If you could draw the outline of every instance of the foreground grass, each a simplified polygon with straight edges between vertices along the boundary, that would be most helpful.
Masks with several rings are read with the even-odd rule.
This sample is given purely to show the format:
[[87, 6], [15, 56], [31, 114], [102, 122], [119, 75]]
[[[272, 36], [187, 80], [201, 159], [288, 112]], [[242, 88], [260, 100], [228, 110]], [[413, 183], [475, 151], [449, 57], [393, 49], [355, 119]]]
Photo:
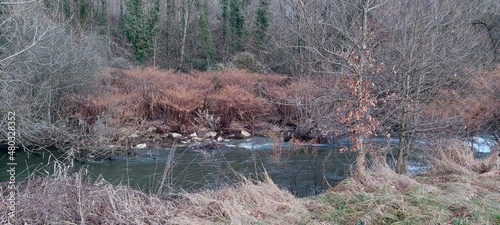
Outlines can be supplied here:
[[335, 224], [500, 224], [500, 173], [496, 172], [488, 175], [475, 177], [466, 177], [452, 174], [440, 176], [424, 176], [413, 179], [396, 175], [388, 171], [373, 173], [367, 176], [363, 181], [351, 179], [347, 180], [327, 193], [313, 198], [305, 203], [315, 220]]
[[[25, 182], [17, 197], [17, 224], [219, 224], [500, 224], [500, 162], [498, 152], [483, 162], [475, 161], [465, 149], [448, 143], [448, 148], [436, 149], [447, 153], [440, 156], [436, 154], [432, 162], [433, 168], [426, 175], [413, 178], [396, 174], [383, 165], [373, 168], [362, 177], [350, 178], [323, 194], [313, 197], [300, 199], [277, 187], [267, 175], [261, 182], [241, 178], [240, 184], [218, 190], [208, 190], [195, 193], [183, 193], [170, 197], [161, 197], [148, 194], [122, 186], [114, 186], [102, 180], [95, 182], [85, 182], [86, 175], [82, 172], [70, 176], [64, 171], [52, 177], [35, 179]], [[5, 221], [7, 215], [6, 198], [4, 194], [0, 208], [0, 220]], [[461, 155], [463, 157], [450, 157], [445, 154]], [[475, 168], [483, 168], [479, 173]]]
[[387, 167], [381, 166], [370, 171], [362, 177], [348, 179], [326, 193], [308, 200], [304, 203], [310, 212], [310, 218], [314, 218], [313, 222], [323, 222], [334, 224], [500, 224], [500, 152], [493, 153], [489, 158], [481, 161], [474, 159], [473, 153], [460, 142], [451, 140], [432, 147], [431, 169], [427, 174], [412, 178], [396, 174]]
[[[123, 186], [114, 186], [102, 180], [91, 183], [83, 181], [85, 174], [79, 173], [72, 176], [65, 174], [60, 174], [55, 177], [41, 178], [27, 182], [17, 196], [18, 204], [16, 208], [17, 214], [16, 224], [159, 224], [226, 224], [230, 223], [241, 224], [283, 224], [292, 224], [302, 217], [306, 217], [308, 212], [299, 199], [287, 192], [279, 189], [268, 177], [262, 182], [255, 183], [243, 178], [239, 185], [218, 190], [209, 190], [196, 193], [183, 193], [170, 197], [162, 197], [151, 195]], [[3, 203], [0, 207], [0, 221], [6, 221], [8, 209]], [[2, 202], [7, 203], [7, 198], [3, 196]]]

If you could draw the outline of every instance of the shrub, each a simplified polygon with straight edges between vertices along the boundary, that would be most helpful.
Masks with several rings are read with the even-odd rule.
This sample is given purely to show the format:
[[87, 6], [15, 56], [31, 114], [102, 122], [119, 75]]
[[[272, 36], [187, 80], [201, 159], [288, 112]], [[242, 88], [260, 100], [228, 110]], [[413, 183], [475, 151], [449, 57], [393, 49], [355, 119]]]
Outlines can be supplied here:
[[220, 90], [215, 94], [207, 97], [206, 108], [212, 113], [221, 115], [221, 124], [223, 128], [228, 128], [232, 122], [236, 120], [243, 121], [254, 121], [263, 114], [265, 114], [266, 109], [265, 104], [265, 100], [257, 97], [240, 86], [232, 85], [228, 85]]
[[438, 91], [441, 98], [436, 99], [426, 106], [423, 114], [423, 118], [433, 118], [440, 123], [440, 127], [444, 127], [457, 133], [483, 133], [488, 132], [497, 134], [500, 127], [500, 104], [498, 100], [500, 98], [498, 90], [500, 90], [500, 68], [497, 68], [489, 71], [483, 71], [479, 73], [471, 79], [461, 81], [458, 86], [447, 89], [442, 89]]
[[[206, 112], [208, 117], [213, 116], [220, 119], [217, 125], [212, 126], [227, 130], [233, 121], [238, 121], [248, 125], [254, 123], [256, 119], [271, 113], [273, 109], [263, 96], [259, 96], [257, 89], [270, 89], [284, 78], [277, 76], [253, 74], [241, 71], [229, 71], [221, 73], [212, 73], [176, 74], [170, 71], [162, 71], [151, 69], [144, 70], [139, 69], [126, 71], [114, 70], [101, 77], [103, 87], [99, 89], [108, 90], [92, 97], [96, 103], [106, 107], [106, 111], [116, 120], [116, 127], [151, 119], [163, 119], [165, 123], [174, 124], [181, 127], [181, 130], [186, 131], [187, 127], [192, 125], [205, 126], [205, 122], [201, 121], [197, 112]], [[84, 109], [78, 109], [74, 112], [78, 112]], [[82, 108], [82, 104], [75, 106]]]
[[246, 52], [242, 52], [237, 54], [233, 57], [232, 63], [235, 68], [239, 69], [246, 70], [252, 73], [260, 73], [264, 72], [262, 67], [257, 61], [252, 53]]
[[5, 46], [5, 51], [0, 61], [3, 67], [0, 76], [3, 81], [0, 85], [0, 101], [4, 108], [17, 113], [20, 117], [16, 121], [18, 128], [18, 132], [24, 134], [18, 141], [27, 145], [34, 144], [42, 146], [47, 145], [55, 145], [69, 138], [61, 125], [66, 119], [67, 106], [66, 97], [72, 94], [86, 94], [88, 84], [93, 83], [101, 67], [102, 44], [101, 40], [91, 33], [80, 33], [76, 35], [62, 25], [51, 20], [43, 11], [39, 3], [14, 5], [0, 15], [2, 22], [0, 29], [2, 38], [9, 41]]

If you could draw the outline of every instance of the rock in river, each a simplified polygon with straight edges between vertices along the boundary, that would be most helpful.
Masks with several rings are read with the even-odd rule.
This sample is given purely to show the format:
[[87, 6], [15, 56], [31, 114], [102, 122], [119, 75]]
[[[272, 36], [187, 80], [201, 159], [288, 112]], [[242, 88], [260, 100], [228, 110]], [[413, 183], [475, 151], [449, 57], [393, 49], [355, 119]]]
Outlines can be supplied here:
[[176, 133], [172, 133], [170, 134], [172, 138], [177, 139], [182, 138], [182, 134]]
[[243, 138], [247, 138], [251, 136], [252, 135], [248, 132], [243, 130], [241, 130], [241, 135]]

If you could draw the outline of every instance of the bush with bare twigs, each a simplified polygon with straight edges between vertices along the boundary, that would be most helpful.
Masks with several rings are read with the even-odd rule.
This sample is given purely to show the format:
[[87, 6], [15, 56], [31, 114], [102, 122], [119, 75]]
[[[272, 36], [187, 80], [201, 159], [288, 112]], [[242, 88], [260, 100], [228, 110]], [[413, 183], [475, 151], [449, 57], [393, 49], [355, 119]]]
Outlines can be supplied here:
[[440, 127], [450, 131], [465, 135], [488, 133], [500, 138], [500, 134], [498, 131], [500, 127], [500, 95], [498, 90], [500, 90], [500, 68], [493, 68], [495, 69], [481, 71], [471, 78], [467, 80], [462, 80], [453, 88], [438, 90], [439, 95], [444, 97], [436, 99], [426, 106], [423, 115], [424, 118], [435, 118], [440, 123], [435, 127]]
[[[85, 86], [94, 81], [101, 67], [103, 45], [101, 39], [94, 34], [86, 33], [74, 34], [64, 26], [53, 21], [43, 10], [40, 6], [41, 2], [34, 2], [30, 4], [13, 4], [8, 6], [2, 5], [0, 17], [2, 21], [0, 25], [0, 39], [8, 40], [2, 47], [2, 53], [0, 57], [0, 77], [2, 81], [0, 85], [0, 102], [3, 106], [0, 112], [0, 117], [5, 118], [6, 111], [14, 111], [18, 115], [16, 119], [17, 131], [22, 134], [18, 140], [21, 144], [42, 146], [51, 145], [59, 145], [70, 137], [63, 127], [66, 121], [65, 106], [65, 96], [77, 93], [84, 94], [86, 90]], [[0, 137], [4, 137], [5, 133], [0, 133]], [[1, 125], [6, 121], [0, 121]]]

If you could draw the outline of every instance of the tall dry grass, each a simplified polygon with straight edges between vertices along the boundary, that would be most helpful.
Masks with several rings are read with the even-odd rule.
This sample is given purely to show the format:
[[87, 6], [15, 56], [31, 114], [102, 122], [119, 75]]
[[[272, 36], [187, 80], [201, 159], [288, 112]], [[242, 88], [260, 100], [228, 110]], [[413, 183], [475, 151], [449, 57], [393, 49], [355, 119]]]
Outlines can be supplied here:
[[[87, 175], [85, 171], [70, 175], [65, 168], [60, 168], [54, 176], [29, 180], [24, 183], [18, 193], [16, 206], [17, 218], [14, 224], [253, 224], [257, 223], [276, 224], [295, 224], [307, 217], [307, 211], [297, 198], [285, 191], [278, 188], [267, 175], [262, 182], [253, 181], [243, 178], [239, 184], [218, 190], [208, 190], [195, 193], [182, 193], [171, 196], [150, 195], [124, 186], [114, 186], [101, 179], [94, 182], [86, 179]], [[5, 204], [0, 204], [0, 221], [6, 221], [7, 212], [8, 210]], [[0, 196], [2, 202], [7, 202], [5, 194]]]
[[[70, 224], [498, 224], [500, 220], [500, 164], [498, 151], [487, 159], [480, 161], [476, 160], [469, 149], [455, 141], [441, 141], [428, 146], [435, 160], [430, 162], [431, 170], [428, 174], [412, 178], [394, 173], [384, 162], [384, 149], [371, 149], [371, 166], [363, 177], [349, 178], [327, 192], [317, 196], [300, 199], [277, 187], [267, 175], [260, 181], [251, 180], [240, 176], [239, 183], [216, 190], [206, 190], [193, 193], [181, 193], [165, 196], [154, 194], [148, 194], [123, 186], [114, 186], [102, 179], [95, 181], [89, 180], [85, 171], [70, 175], [66, 166], [56, 163], [54, 176], [26, 180], [19, 186], [17, 198], [17, 220], [15, 224], [53, 224], [57, 223]], [[0, 204], [0, 221], [5, 220], [8, 214], [6, 204]], [[0, 201], [7, 202], [5, 191], [3, 186]]]
[[499, 151], [494, 152], [489, 158], [482, 160], [475, 159], [471, 149], [456, 140], [436, 142], [428, 146], [427, 152], [430, 157], [429, 165], [431, 169], [428, 173], [414, 177], [409, 177], [397, 174], [386, 166], [376, 166], [369, 168], [364, 176], [348, 178], [324, 194], [306, 200], [305, 204], [313, 217], [318, 218], [314, 221], [329, 224], [500, 224], [500, 164]]
[[500, 152], [497, 145], [497, 150], [492, 152], [486, 159], [479, 160], [474, 157], [475, 154], [471, 147], [466, 145], [462, 140], [451, 140], [441, 140], [436, 143], [431, 144], [430, 148], [432, 149], [429, 153], [428, 160], [431, 167], [430, 173], [441, 174], [454, 174], [468, 176], [491, 175], [496, 174], [500, 175]]

